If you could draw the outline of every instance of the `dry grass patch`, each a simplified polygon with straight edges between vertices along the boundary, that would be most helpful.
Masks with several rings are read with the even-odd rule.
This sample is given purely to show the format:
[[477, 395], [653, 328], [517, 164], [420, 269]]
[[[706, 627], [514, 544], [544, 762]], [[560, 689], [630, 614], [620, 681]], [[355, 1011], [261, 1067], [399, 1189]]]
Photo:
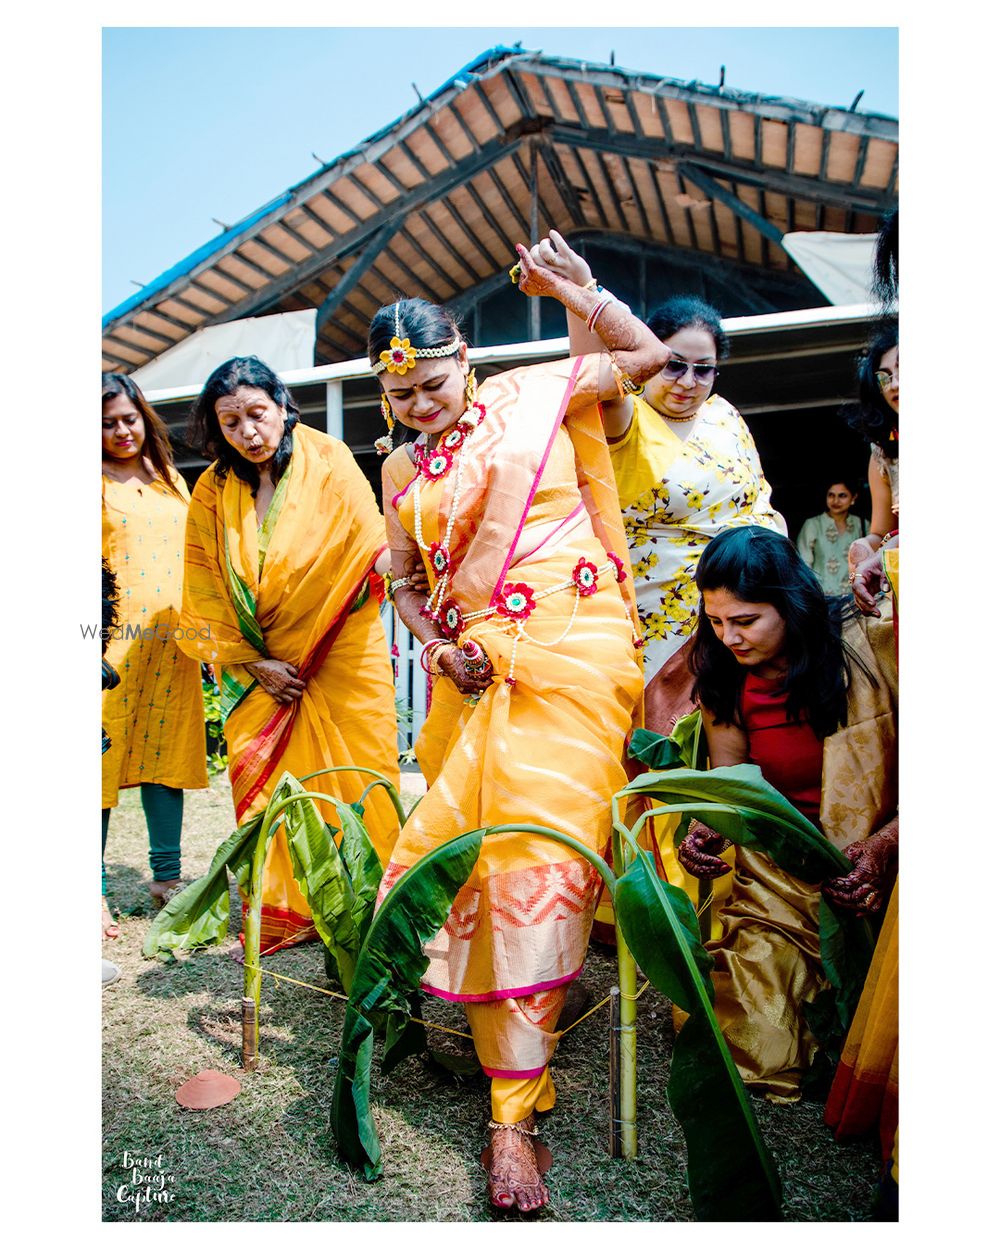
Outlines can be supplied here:
[[[367, 1185], [339, 1161], [329, 1129], [329, 1107], [343, 1015], [342, 1001], [264, 977], [260, 1068], [252, 1074], [239, 1070], [241, 969], [224, 950], [206, 951], [171, 966], [141, 959], [141, 941], [152, 916], [145, 825], [135, 789], [112, 815], [107, 854], [111, 908], [121, 910], [122, 937], [104, 949], [122, 968], [122, 979], [104, 992], [104, 1219], [117, 1221], [492, 1220], [478, 1157], [485, 1140], [489, 1088], [484, 1077], [461, 1081], [427, 1060], [409, 1059], [387, 1079], [376, 1073], [372, 1093], [384, 1154], [384, 1177]], [[672, 1038], [669, 1004], [651, 989], [639, 1002], [640, 1159], [630, 1164], [607, 1154], [607, 1015], [600, 1011], [566, 1035], [553, 1064], [560, 1101], [542, 1131], [556, 1159], [550, 1176], [551, 1206], [534, 1220], [688, 1221], [693, 1218], [684, 1180], [684, 1143], [664, 1095]], [[816, 1103], [782, 1108], [754, 1099], [761, 1127], [783, 1177], [787, 1218], [797, 1220], [863, 1220], [868, 1218], [878, 1172], [877, 1148], [871, 1143], [836, 1146]], [[215, 778], [209, 790], [186, 796], [183, 851], [185, 880], [205, 871], [216, 846], [234, 827], [226, 778]], [[211, 1111], [187, 1111], [175, 1103], [174, 1092], [184, 1080], [209, 1067], [238, 1076], [243, 1090], [232, 1103]], [[136, 1191], [123, 1161], [125, 1151], [137, 1157], [161, 1157], [172, 1201], [135, 1205], [120, 1190]], [[319, 944], [268, 956], [266, 968], [329, 989]], [[612, 955], [594, 949], [582, 979], [596, 1004], [616, 980]], [[428, 1020], [465, 1032], [462, 1009], [433, 999], [426, 1006]], [[466, 1041], [431, 1031], [433, 1047], [471, 1054]], [[239, 932], [238, 902], [234, 896], [230, 933]]]

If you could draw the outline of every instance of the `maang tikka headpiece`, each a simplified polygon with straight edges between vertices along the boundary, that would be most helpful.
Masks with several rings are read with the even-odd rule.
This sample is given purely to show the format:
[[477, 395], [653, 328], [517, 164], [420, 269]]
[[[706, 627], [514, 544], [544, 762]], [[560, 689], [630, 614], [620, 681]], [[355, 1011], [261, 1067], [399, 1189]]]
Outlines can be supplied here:
[[400, 301], [397, 301], [394, 308], [395, 324], [395, 334], [391, 340], [389, 349], [382, 351], [378, 360], [371, 366], [376, 376], [386, 371], [396, 374], [403, 375], [415, 366], [416, 360], [430, 358], [441, 358], [453, 355], [459, 350], [463, 341], [460, 333], [445, 346], [434, 348], [416, 348], [411, 346], [409, 338], [403, 338], [400, 320]]

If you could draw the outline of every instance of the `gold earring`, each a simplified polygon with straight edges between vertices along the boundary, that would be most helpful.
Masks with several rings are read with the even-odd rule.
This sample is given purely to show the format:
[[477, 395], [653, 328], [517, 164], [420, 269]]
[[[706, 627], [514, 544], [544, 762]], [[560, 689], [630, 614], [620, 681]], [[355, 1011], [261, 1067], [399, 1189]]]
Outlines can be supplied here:
[[386, 395], [383, 392], [380, 402], [381, 411], [389, 432], [391, 434], [395, 423], [395, 419], [389, 402]]
[[466, 378], [465, 395], [467, 403], [467, 407], [471, 407], [475, 404], [477, 395], [477, 382], [474, 368], [470, 368]]

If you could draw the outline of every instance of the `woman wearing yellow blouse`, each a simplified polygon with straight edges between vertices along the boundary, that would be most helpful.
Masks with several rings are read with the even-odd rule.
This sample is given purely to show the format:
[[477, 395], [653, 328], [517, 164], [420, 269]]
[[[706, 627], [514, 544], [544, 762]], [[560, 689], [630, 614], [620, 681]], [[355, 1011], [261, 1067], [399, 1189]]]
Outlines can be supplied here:
[[[751, 434], [738, 411], [712, 389], [728, 345], [717, 311], [699, 299], [675, 296], [654, 310], [646, 324], [669, 351], [663, 369], [645, 383], [642, 392], [600, 404], [630, 553], [643, 644], [645, 727], [668, 734], [678, 717], [694, 710], [691, 694], [693, 679], [686, 660], [698, 618], [699, 594], [693, 579], [701, 553], [716, 534], [734, 525], [757, 525], [787, 534], [785, 521], [771, 506], [770, 493]], [[587, 261], [572, 250], [556, 231], [532, 250], [540, 261], [582, 287], [597, 286]], [[674, 852], [672, 834], [676, 819], [656, 822], [662, 876], [697, 897], [697, 884], [680, 866]], [[572, 356], [601, 349], [579, 316], [566, 315]], [[599, 923], [606, 926], [612, 917], [603, 903], [598, 912]]]
[[[111, 808], [117, 804], [119, 789], [139, 785], [150, 838], [151, 894], [159, 906], [181, 882], [180, 846], [184, 790], [208, 786], [200, 668], [177, 647], [183, 575], [184, 539], [189, 493], [174, 467], [166, 428], [128, 375], [106, 373], [102, 377], [102, 553], [116, 575], [120, 593], [119, 622], [109, 641], [106, 657], [122, 680], [103, 695], [102, 722], [111, 742], [102, 759], [102, 853], [107, 837]], [[106, 902], [106, 881], [102, 863], [102, 928], [105, 937], [119, 936]]]

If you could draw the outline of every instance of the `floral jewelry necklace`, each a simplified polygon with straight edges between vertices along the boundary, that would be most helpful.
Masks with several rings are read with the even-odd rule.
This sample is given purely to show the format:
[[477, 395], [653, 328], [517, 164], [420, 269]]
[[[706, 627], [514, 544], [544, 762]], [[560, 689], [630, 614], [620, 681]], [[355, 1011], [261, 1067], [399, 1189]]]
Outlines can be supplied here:
[[[445, 434], [433, 451], [417, 450], [417, 475], [414, 487], [414, 535], [420, 550], [427, 553], [436, 578], [435, 584], [421, 613], [426, 618], [439, 622], [445, 617], [446, 633], [460, 633], [461, 613], [456, 603], [446, 599], [452, 568], [451, 543], [458, 514], [462, 481], [470, 437], [487, 415], [483, 404], [476, 402], [462, 415], [454, 427]], [[421, 484], [423, 479], [436, 483], [446, 475], [453, 464], [457, 464], [452, 501], [442, 542], [426, 545], [423, 539], [421, 501]]]

